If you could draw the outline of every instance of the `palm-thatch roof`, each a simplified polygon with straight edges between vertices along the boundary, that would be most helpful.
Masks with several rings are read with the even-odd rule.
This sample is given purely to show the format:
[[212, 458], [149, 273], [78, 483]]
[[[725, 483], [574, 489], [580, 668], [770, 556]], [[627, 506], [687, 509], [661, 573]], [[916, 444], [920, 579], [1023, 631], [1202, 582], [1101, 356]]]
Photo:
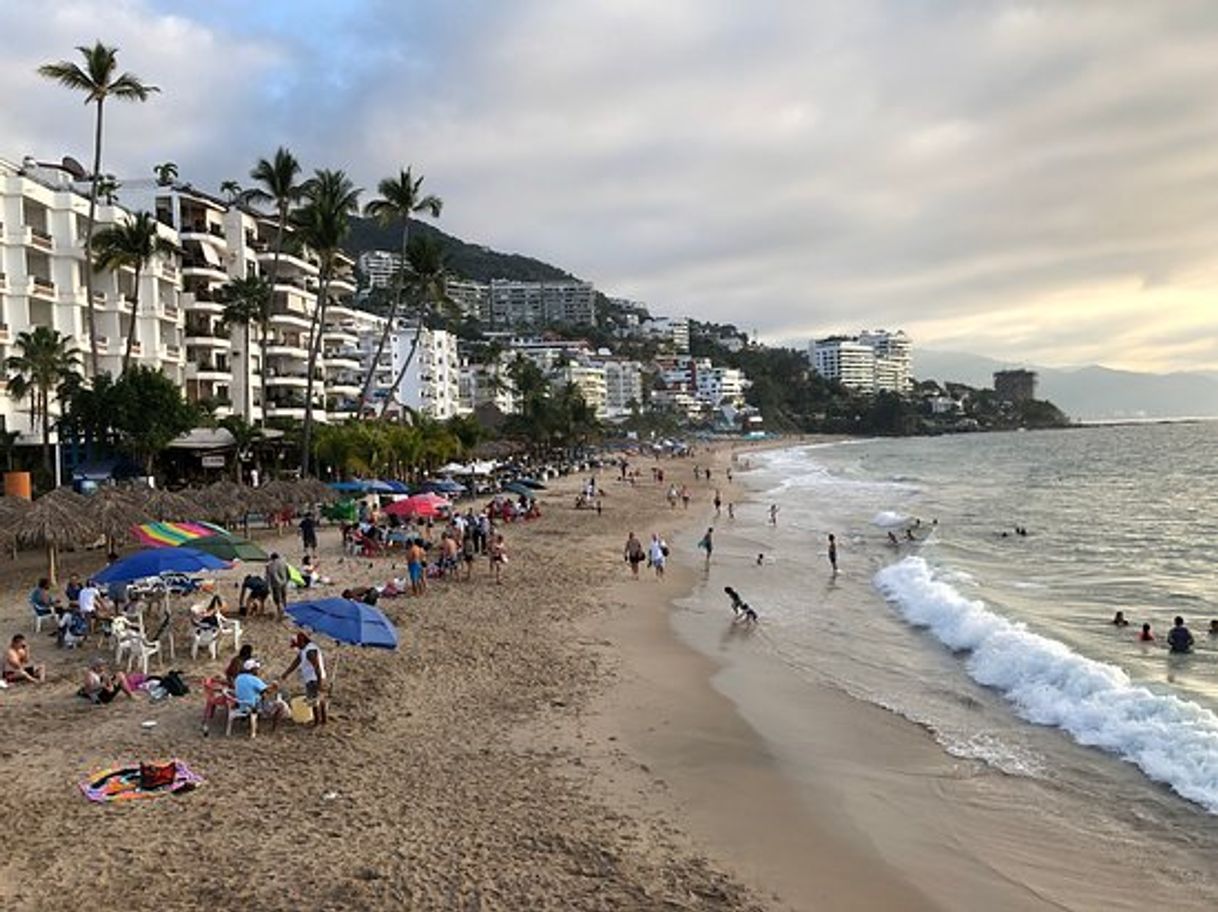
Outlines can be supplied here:
[[99, 529], [108, 539], [119, 540], [127, 536], [131, 527], [155, 520], [137, 493], [130, 489], [124, 489], [112, 486], [105, 486], [86, 498], [89, 511], [95, 520]]
[[286, 480], [276, 479], [254, 489], [264, 508], [275, 511], [294, 506], [299, 502], [299, 496], [296, 490], [295, 483]]
[[18, 542], [29, 545], [44, 545], [50, 547], [88, 542], [97, 538], [101, 533], [94, 512], [90, 507], [88, 500], [68, 487], [60, 487], [36, 499], [30, 508], [16, 517], [10, 528]]
[[137, 496], [146, 512], [158, 521], [186, 521], [197, 517], [197, 509], [193, 501], [181, 494], [161, 489], [147, 488], [136, 488]]
[[201, 489], [190, 491], [189, 499], [195, 506], [195, 517], [210, 521], [224, 523], [234, 520], [240, 520], [251, 508], [247, 505], [244, 495], [247, 490], [230, 481], [221, 480]]
[[303, 503], [319, 503], [330, 502], [338, 499], [338, 494], [329, 486], [314, 477], [305, 477], [294, 483], [293, 489]]

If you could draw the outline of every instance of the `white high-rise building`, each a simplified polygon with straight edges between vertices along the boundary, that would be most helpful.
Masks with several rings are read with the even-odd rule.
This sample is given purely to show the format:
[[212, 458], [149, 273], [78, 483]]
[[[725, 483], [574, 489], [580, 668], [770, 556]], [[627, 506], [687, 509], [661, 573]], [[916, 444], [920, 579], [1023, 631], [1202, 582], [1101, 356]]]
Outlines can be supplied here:
[[459, 376], [459, 410], [461, 414], [468, 414], [482, 406], [493, 406], [504, 414], [510, 414], [516, 411], [517, 404], [514, 390], [506, 364], [502, 360], [491, 363], [466, 363], [461, 366]]
[[358, 269], [365, 279], [364, 285], [368, 288], [389, 288], [393, 286], [401, 264], [401, 254], [383, 250], [372, 250], [361, 253], [358, 259]]
[[[443, 420], [456, 416], [459, 412], [460, 384], [460, 368], [456, 336], [446, 331], [424, 328], [418, 338], [418, 346], [395, 397], [395, 402], [438, 420]], [[416, 327], [404, 325], [394, 332], [391, 341], [391, 366], [396, 376], [408, 356], [416, 334]]]
[[447, 294], [465, 316], [476, 318], [485, 323], [489, 323], [491, 319], [490, 306], [490, 286], [485, 283], [463, 280], [450, 280], [447, 284]]
[[489, 310], [491, 321], [495, 326], [540, 326], [548, 324], [590, 325], [596, 322], [596, 292], [591, 283], [572, 280], [556, 282], [524, 282], [505, 280], [492, 280], [489, 289]]
[[641, 366], [637, 362], [611, 359], [603, 361], [606, 396], [606, 417], [622, 417], [630, 414], [632, 404], [639, 408], [643, 406], [643, 387]]
[[648, 334], [659, 339], [660, 343], [676, 354], [688, 354], [690, 341], [690, 318], [676, 318], [658, 317], [644, 325]]
[[912, 389], [911, 354], [911, 342], [904, 332], [877, 331], [861, 333], [858, 337], [835, 336], [813, 341], [810, 346], [812, 364], [817, 373], [846, 387], [868, 393], [883, 391], [906, 393]]
[[[84, 241], [88, 201], [68, 169], [27, 160], [20, 165], [0, 159], [0, 359], [15, 354], [13, 344], [19, 333], [43, 326], [70, 337], [84, 373], [91, 371], [85, 282]], [[184, 353], [179, 295], [181, 276], [175, 257], [157, 257], [142, 270], [138, 299], [138, 313], [133, 313], [134, 270], [95, 273], [94, 306], [100, 371], [117, 375], [130, 337], [132, 361], [161, 369], [179, 384], [184, 380]], [[0, 397], [0, 413], [8, 430], [20, 432], [26, 444], [40, 438], [41, 430], [32, 426], [28, 404], [4, 395]], [[127, 208], [103, 203], [96, 208], [96, 231], [132, 218]], [[180, 238], [170, 227], [163, 227], [160, 234], [177, 247]]]
[[572, 384], [579, 389], [586, 404], [593, 409], [598, 420], [607, 417], [607, 404], [606, 371], [602, 365], [589, 362], [572, 361], [555, 369], [550, 378], [551, 389], [557, 389], [567, 384]]

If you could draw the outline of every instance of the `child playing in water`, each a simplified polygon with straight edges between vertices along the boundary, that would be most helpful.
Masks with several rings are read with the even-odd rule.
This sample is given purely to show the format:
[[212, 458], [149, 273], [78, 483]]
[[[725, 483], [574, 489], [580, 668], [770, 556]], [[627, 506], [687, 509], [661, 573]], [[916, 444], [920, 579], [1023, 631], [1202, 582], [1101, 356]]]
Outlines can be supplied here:
[[746, 623], [752, 623], [757, 621], [757, 615], [753, 609], [746, 603], [741, 598], [737, 592], [730, 586], [725, 586], [724, 590], [730, 599], [733, 610], [737, 620], [743, 619]]

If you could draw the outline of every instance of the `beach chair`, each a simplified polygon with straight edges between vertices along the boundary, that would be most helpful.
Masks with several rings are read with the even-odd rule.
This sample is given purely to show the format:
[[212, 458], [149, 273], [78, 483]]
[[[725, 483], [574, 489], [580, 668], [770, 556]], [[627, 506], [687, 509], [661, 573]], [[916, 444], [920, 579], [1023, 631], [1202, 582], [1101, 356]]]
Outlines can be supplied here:
[[32, 590], [28, 596], [27, 601], [33, 613], [34, 617], [35, 633], [41, 633], [43, 623], [49, 621], [53, 626], [57, 624], [58, 618], [55, 610], [51, 607], [41, 605], [36, 602], [34, 596], [36, 590]]
[[228, 714], [236, 705], [235, 697], [224, 678], [220, 677], [208, 677], [203, 680], [202, 685], [205, 698], [204, 712], [202, 725], [204, 737], [210, 733], [210, 720], [218, 708], [224, 708]]
[[141, 672], [146, 676], [148, 672], [148, 659], [156, 655], [159, 666], [163, 666], [161, 643], [172, 621], [172, 617], [166, 613], [154, 636], [150, 638], [142, 635], [128, 640], [129, 645], [127, 671], [130, 672], [135, 662], [139, 660]]
[[234, 722], [240, 719], [248, 720], [251, 740], [256, 737], [258, 717], [258, 705], [240, 704], [235, 701], [228, 708], [226, 731], [226, 736], [231, 736]]

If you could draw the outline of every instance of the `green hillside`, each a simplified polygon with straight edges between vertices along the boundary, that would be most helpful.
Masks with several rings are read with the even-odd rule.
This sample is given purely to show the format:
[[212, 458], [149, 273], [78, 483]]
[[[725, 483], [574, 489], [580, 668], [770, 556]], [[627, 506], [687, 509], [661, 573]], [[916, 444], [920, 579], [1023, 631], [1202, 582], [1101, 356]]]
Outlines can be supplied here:
[[[539, 260], [518, 254], [503, 253], [469, 243], [447, 234], [428, 223], [412, 220], [410, 224], [412, 236], [416, 234], [429, 236], [437, 240], [445, 248], [452, 271], [464, 278], [484, 282], [494, 279], [507, 279], [521, 281], [546, 281], [571, 279], [571, 274]], [[397, 251], [401, 248], [401, 224], [383, 225], [372, 219], [357, 217], [352, 219], [352, 227], [347, 249], [354, 257], [367, 250], [382, 250]]]

